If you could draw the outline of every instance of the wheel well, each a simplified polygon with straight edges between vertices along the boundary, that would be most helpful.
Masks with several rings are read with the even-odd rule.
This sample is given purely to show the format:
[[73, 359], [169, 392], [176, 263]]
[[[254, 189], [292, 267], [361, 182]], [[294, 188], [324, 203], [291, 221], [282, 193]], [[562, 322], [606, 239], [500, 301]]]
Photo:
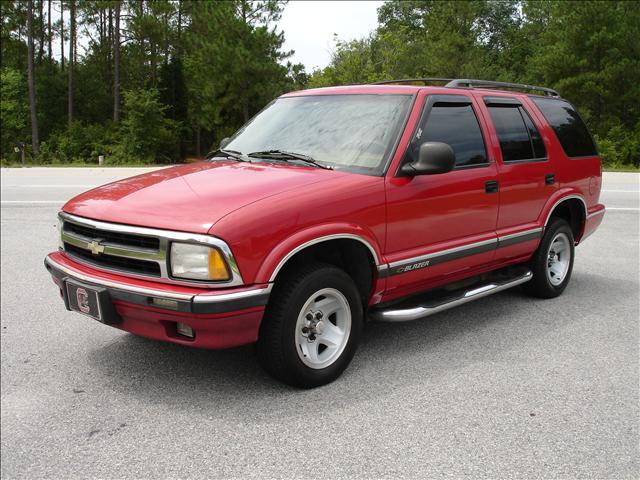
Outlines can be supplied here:
[[584, 205], [582, 201], [576, 198], [572, 198], [561, 202], [556, 206], [549, 217], [549, 221], [554, 217], [564, 219], [571, 227], [576, 244], [580, 239], [583, 233], [585, 218], [586, 220]]
[[334, 239], [311, 245], [298, 252], [288, 260], [276, 275], [275, 282], [277, 286], [278, 279], [293, 269], [298, 268], [303, 264], [314, 261], [318, 261], [334, 265], [342, 269], [352, 278], [360, 293], [364, 306], [366, 306], [374, 285], [374, 277], [376, 270], [376, 264], [370, 251], [362, 242], [352, 239]]

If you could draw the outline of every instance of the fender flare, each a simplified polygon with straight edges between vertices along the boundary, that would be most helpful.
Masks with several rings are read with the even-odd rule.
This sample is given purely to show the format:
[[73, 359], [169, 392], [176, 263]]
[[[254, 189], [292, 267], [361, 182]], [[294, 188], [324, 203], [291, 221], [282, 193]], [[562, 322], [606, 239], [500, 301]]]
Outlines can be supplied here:
[[[561, 192], [557, 192], [557, 195], [552, 196], [549, 202], [545, 206], [541, 215], [545, 220], [541, 226], [546, 228], [553, 213], [557, 206], [566, 200], [575, 199], [580, 200], [583, 207], [584, 215], [584, 219], [586, 219], [588, 215], [588, 207], [583, 195], [581, 193], [574, 190], [568, 190]], [[581, 227], [584, 231], [584, 222]]]
[[256, 283], [272, 283], [278, 274], [284, 266], [293, 256], [306, 248], [323, 242], [340, 239], [348, 239], [355, 240], [366, 246], [371, 254], [376, 267], [380, 268], [384, 266], [382, 254], [376, 238], [373, 234], [358, 225], [350, 224], [332, 224], [316, 226], [297, 232], [281, 242], [270, 252], [262, 263], [256, 275]]

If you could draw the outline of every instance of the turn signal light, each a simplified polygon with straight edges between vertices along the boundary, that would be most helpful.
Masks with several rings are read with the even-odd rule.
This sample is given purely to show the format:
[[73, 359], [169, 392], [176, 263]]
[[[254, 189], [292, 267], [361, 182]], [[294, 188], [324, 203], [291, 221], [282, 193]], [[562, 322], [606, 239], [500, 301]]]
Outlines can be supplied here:
[[221, 253], [218, 249], [210, 249], [208, 257], [209, 275], [211, 279], [228, 279], [230, 276], [226, 263]]

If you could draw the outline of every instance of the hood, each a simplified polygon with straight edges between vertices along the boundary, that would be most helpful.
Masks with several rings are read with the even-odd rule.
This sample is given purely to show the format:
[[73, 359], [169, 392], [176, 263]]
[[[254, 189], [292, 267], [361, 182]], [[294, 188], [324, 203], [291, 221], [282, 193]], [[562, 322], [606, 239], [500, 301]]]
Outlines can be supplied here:
[[65, 212], [83, 217], [110, 222], [204, 234], [222, 217], [242, 207], [271, 196], [308, 185], [343, 176], [344, 173], [312, 167], [285, 165], [240, 163], [233, 161], [217, 161], [211, 163], [205, 162], [168, 168], [114, 182], [88, 191], [73, 198], [62, 208]]

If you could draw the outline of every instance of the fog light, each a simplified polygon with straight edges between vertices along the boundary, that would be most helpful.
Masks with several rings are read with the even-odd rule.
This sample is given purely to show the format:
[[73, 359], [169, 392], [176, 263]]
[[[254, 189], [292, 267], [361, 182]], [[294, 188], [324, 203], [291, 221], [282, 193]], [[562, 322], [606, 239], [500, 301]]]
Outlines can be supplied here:
[[182, 323], [176, 323], [176, 330], [178, 334], [189, 338], [194, 338], [195, 335], [193, 330], [189, 325]]

